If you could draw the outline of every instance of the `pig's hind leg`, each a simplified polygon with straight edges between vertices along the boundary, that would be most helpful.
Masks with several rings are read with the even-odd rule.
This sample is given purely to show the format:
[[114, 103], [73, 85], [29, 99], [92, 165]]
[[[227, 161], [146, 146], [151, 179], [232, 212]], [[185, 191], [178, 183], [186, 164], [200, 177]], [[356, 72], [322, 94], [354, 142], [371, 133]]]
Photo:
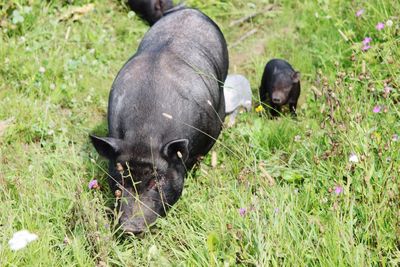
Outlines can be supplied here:
[[289, 109], [292, 116], [293, 117], [297, 117], [296, 111], [297, 107], [297, 103], [289, 103]]

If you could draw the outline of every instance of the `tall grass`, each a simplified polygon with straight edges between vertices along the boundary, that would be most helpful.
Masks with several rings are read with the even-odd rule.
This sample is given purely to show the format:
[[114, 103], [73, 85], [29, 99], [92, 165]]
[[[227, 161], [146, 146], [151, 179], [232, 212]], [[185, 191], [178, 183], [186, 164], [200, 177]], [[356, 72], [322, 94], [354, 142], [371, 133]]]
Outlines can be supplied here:
[[[285, 58], [302, 73], [302, 92], [298, 121], [287, 117], [271, 120], [254, 112], [241, 115], [235, 127], [224, 130], [213, 150], [217, 153], [217, 167], [212, 168], [210, 155], [187, 177], [182, 197], [165, 218], [159, 219], [155, 227], [141, 238], [122, 238], [113, 219], [115, 201], [107, 186], [106, 164], [89, 144], [88, 133], [95, 132], [105, 134], [107, 99], [112, 80], [122, 65], [135, 51], [147, 27], [138, 17], [127, 11], [119, 1], [95, 1], [95, 10], [76, 20], [57, 21], [72, 7], [65, 1], [22, 1], [0, 1], [0, 63], [0, 123], [13, 118], [0, 132], [0, 266], [269, 266], [397, 266], [400, 262], [399, 142], [396, 138], [400, 128], [399, 100], [400, 96], [399, 2], [385, 0], [357, 1], [239, 1], [189, 0], [186, 4], [201, 9], [219, 24], [230, 45], [255, 27], [258, 31], [230, 50], [231, 71], [245, 74], [251, 80], [255, 104], [258, 105], [258, 88], [264, 66], [270, 58]], [[10, 250], [7, 243], [13, 233], [26, 228], [40, 237], [24, 249], [16, 252]], [[272, 10], [256, 16], [249, 21], [234, 27], [228, 26], [232, 21], [264, 9], [271, 4], [275, 5]], [[93, 178], [99, 179], [103, 190], [90, 192], [86, 184]], [[364, 37], [372, 37], [371, 48], [367, 51], [361, 50]], [[375, 27], [379, 21], [387, 24], [379, 32]], [[73, 1], [73, 6], [81, 6], [91, 1]], [[359, 162], [350, 162], [350, 155], [356, 155]], [[364, 13], [358, 18], [355, 13], [364, 8]], [[375, 106], [380, 106], [380, 112], [374, 113]], [[24, 18], [21, 23], [18, 14]]]

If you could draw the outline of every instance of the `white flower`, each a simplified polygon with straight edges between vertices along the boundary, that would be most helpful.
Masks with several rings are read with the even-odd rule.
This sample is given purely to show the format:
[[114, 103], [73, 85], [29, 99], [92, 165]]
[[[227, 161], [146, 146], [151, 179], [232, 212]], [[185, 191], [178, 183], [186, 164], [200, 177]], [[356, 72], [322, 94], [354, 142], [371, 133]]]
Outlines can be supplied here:
[[46, 71], [44, 67], [42, 65], [39, 69], [40, 74], [41, 73], [44, 73]]
[[389, 20], [386, 21], [386, 26], [389, 27], [393, 26], [393, 21], [389, 19]]
[[128, 18], [132, 18], [135, 17], [136, 14], [134, 13], [136, 12], [130, 11], [128, 13]]
[[350, 154], [349, 161], [350, 162], [354, 163], [358, 163], [359, 161], [358, 157], [355, 153], [351, 153], [353, 154]]
[[159, 258], [159, 252], [157, 246], [153, 244], [150, 248], [148, 252], [148, 258], [149, 260], [153, 259], [157, 259], [158, 256]]
[[11, 250], [15, 251], [19, 250], [23, 248], [28, 244], [33, 241], [37, 239], [38, 237], [37, 235], [29, 232], [30, 231], [24, 230], [22, 230], [15, 233], [14, 233], [13, 237], [9, 240], [8, 244], [9, 244]]

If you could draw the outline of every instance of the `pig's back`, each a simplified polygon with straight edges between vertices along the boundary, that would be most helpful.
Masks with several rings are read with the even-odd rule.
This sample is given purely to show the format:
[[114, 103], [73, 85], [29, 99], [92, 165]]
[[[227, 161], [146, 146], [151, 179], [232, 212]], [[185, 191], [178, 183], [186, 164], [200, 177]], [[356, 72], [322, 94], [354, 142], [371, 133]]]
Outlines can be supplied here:
[[[181, 138], [188, 138], [198, 136], [199, 142], [205, 137], [200, 131], [206, 132], [212, 136], [217, 137], [221, 128], [220, 121], [225, 118], [223, 93], [221, 83], [226, 78], [228, 66], [228, 58], [225, 39], [217, 26], [213, 22], [200, 12], [192, 9], [184, 9], [169, 14], [156, 23], [144, 37], [136, 53], [125, 65], [115, 79], [109, 101], [109, 124], [110, 136], [121, 138], [136, 138], [152, 136], [156, 139], [171, 140]], [[167, 114], [173, 117], [172, 120], [161, 114]], [[192, 127], [184, 126], [185, 123]]]
[[145, 35], [138, 49], [138, 53], [155, 53], [166, 50], [170, 53], [184, 61], [192, 67], [201, 69], [210, 68], [215, 72], [214, 74], [220, 79], [225, 78], [227, 74], [223, 67], [228, 66], [228, 54], [226, 46], [226, 42], [218, 26], [200, 11], [193, 9], [182, 9], [169, 13], [154, 25]]

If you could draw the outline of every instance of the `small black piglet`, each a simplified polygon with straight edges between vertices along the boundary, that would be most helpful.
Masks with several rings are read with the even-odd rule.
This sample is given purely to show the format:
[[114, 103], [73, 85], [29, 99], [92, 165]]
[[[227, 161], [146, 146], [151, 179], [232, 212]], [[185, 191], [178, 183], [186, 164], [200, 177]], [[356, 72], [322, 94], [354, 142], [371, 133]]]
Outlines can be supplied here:
[[269, 106], [271, 115], [274, 116], [278, 116], [281, 111], [281, 106], [288, 104], [290, 111], [293, 116], [296, 116], [296, 108], [299, 96], [300, 96], [300, 72], [294, 70], [290, 64], [284, 60], [280, 59], [271, 59], [266, 65], [262, 78], [261, 85], [259, 90], [260, 94], [260, 100], [264, 106]]

